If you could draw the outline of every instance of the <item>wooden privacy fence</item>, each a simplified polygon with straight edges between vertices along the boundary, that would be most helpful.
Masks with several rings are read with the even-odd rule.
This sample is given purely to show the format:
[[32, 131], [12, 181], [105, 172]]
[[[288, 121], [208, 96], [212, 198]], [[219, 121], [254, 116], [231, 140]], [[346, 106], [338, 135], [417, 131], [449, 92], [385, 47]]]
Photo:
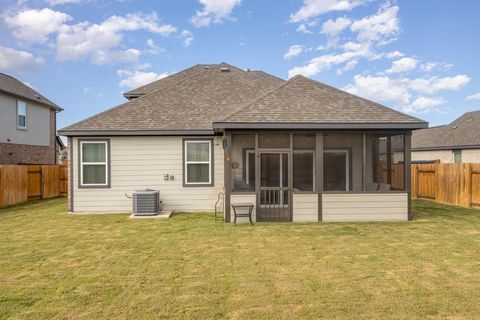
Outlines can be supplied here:
[[54, 197], [67, 195], [67, 167], [59, 165], [0, 165], [0, 208], [11, 205], [25, 202], [30, 200], [41, 199], [45, 199]]
[[480, 164], [476, 163], [446, 164], [437, 163], [433, 164], [413, 164], [411, 174], [411, 192], [413, 198], [421, 198], [434, 200], [441, 203], [457, 205], [467, 207], [480, 207]]

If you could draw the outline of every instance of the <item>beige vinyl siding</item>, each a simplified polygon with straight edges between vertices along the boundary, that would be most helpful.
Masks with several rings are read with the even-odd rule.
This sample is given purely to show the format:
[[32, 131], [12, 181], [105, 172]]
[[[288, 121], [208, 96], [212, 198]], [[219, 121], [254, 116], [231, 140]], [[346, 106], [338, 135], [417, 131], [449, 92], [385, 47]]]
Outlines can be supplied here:
[[[231, 205], [235, 204], [236, 203], [252, 203], [254, 206], [252, 213], [252, 218], [253, 222], [256, 222], [256, 194], [232, 194], [231, 197]], [[239, 223], [249, 222], [248, 218], [242, 218], [242, 217], [237, 219], [237, 223], [241, 222]], [[234, 212], [232, 207], [231, 209], [231, 221], [233, 224], [234, 218]], [[247, 209], [243, 209], [241, 210], [245, 210]]]
[[433, 150], [431, 151], [412, 151], [412, 161], [434, 161], [438, 160], [442, 163], [453, 163], [453, 154], [452, 150]]
[[322, 207], [323, 221], [376, 221], [399, 220], [408, 220], [408, 197], [407, 193], [345, 193], [343, 194], [322, 194]]
[[[187, 137], [179, 137], [158, 136], [156, 137], [101, 137], [97, 139], [110, 139], [110, 150], [111, 188], [84, 189], [78, 187], [78, 138], [73, 139], [74, 153], [73, 157], [74, 181], [74, 212], [131, 212], [131, 199], [126, 198], [124, 193], [131, 194], [135, 189], [149, 188], [159, 190], [161, 199], [164, 203], [166, 209], [178, 211], [213, 211], [218, 192], [223, 192], [224, 179], [223, 175], [224, 171], [223, 166], [224, 156], [222, 146], [213, 144], [214, 152], [214, 187], [183, 187], [183, 176], [182, 139]], [[164, 181], [164, 174], [172, 175], [175, 180]], [[205, 137], [209, 139], [213, 137]]]
[[294, 192], [293, 197], [293, 221], [297, 222], [306, 221], [318, 221], [318, 205], [319, 199], [318, 194], [295, 194]]

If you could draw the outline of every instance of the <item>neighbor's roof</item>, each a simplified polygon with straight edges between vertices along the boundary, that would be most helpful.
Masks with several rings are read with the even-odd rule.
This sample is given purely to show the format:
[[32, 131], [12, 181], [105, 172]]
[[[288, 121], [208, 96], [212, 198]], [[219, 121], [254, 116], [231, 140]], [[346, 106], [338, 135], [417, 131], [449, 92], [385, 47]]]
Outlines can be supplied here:
[[451, 123], [447, 125], [420, 130], [415, 131], [412, 136], [412, 150], [444, 150], [470, 148], [480, 148], [480, 111], [476, 111], [472, 112], [467, 112]]
[[[264, 95], [279, 86], [284, 80], [252, 72], [248, 72], [222, 62], [207, 69], [202, 68], [200, 72], [175, 82], [169, 86], [164, 84], [167, 77], [150, 86], [158, 86], [160, 89], [155, 89], [147, 94], [72, 125], [61, 130], [62, 134], [72, 135], [77, 134], [86, 134], [90, 131], [112, 134], [120, 134], [127, 132], [138, 134], [154, 134], [178, 132], [213, 133], [212, 123], [222, 119], [228, 114], [236, 111], [246, 102]], [[228, 67], [228, 71], [221, 70]]]
[[78, 135], [119, 135], [196, 134], [211, 134], [214, 128], [260, 128], [264, 127], [307, 128], [343, 128], [348, 129], [387, 128], [410, 129], [427, 127], [426, 122], [364, 99], [304, 77], [298, 76], [286, 81], [261, 71], [247, 71], [222, 63], [215, 65], [198, 65], [150, 84], [131, 91], [132, 96], [139, 95], [139, 97], [60, 130], [61, 134], [73, 136]]
[[407, 128], [426, 127], [427, 123], [417, 118], [410, 116], [357, 96], [299, 75], [290, 79], [274, 91], [257, 100], [250, 103], [240, 110], [218, 123], [214, 124], [214, 127], [223, 128], [239, 128], [247, 126], [254, 127], [276, 128], [280, 124], [289, 124], [289, 127], [307, 128], [324, 128], [345, 126], [345, 128], [384, 128], [386, 123], [389, 127]]
[[0, 92], [6, 94], [15, 96], [19, 98], [23, 98], [40, 104], [45, 105], [60, 111], [63, 109], [30, 87], [19, 80], [13, 77], [3, 73], [0, 73]]

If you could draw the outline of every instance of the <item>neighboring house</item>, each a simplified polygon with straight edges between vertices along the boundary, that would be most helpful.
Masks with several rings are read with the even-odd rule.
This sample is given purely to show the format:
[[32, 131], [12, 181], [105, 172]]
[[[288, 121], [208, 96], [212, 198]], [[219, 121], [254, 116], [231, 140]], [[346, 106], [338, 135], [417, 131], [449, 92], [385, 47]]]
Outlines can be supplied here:
[[6, 74], [0, 73], [0, 164], [55, 164], [57, 156], [56, 121], [56, 113], [63, 110], [58, 106], [22, 82]]
[[426, 129], [418, 130], [413, 133], [412, 140], [412, 160], [416, 162], [430, 162], [453, 163], [480, 163], [480, 111], [467, 112], [450, 124]]
[[[215, 65], [198, 65], [124, 94], [130, 101], [60, 130], [69, 139], [71, 164], [70, 197], [70, 210], [74, 212], [131, 212], [131, 200], [124, 195], [141, 188], [158, 189], [167, 209], [179, 211], [213, 211], [218, 193], [225, 192], [225, 222], [233, 221], [231, 203], [246, 202], [255, 204], [254, 217], [255, 221], [293, 221], [406, 220], [410, 217], [410, 139], [412, 130], [427, 127], [426, 122], [302, 76], [296, 76], [286, 81], [262, 72], [245, 70], [223, 63]], [[392, 141], [397, 146], [393, 154]]]
[[67, 152], [67, 148], [60, 137], [58, 135], [56, 138], [56, 144], [57, 160], [57, 164], [64, 165], [68, 164], [67, 163], [67, 158], [68, 154]]

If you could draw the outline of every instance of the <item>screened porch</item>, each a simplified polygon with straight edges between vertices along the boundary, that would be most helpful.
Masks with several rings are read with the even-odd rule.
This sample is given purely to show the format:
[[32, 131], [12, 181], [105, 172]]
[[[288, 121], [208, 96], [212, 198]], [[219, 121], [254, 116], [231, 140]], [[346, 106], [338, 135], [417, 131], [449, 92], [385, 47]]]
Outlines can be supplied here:
[[410, 132], [400, 131], [364, 132], [366, 131], [350, 131], [312, 132], [295, 131], [291, 132], [247, 131], [226, 132], [224, 137], [225, 157], [225, 205], [225, 220], [230, 221], [231, 205], [240, 202], [249, 202], [255, 205], [254, 218], [257, 222], [266, 221], [392, 220], [406, 220], [408, 216], [409, 200], [408, 201], [410, 156]]

